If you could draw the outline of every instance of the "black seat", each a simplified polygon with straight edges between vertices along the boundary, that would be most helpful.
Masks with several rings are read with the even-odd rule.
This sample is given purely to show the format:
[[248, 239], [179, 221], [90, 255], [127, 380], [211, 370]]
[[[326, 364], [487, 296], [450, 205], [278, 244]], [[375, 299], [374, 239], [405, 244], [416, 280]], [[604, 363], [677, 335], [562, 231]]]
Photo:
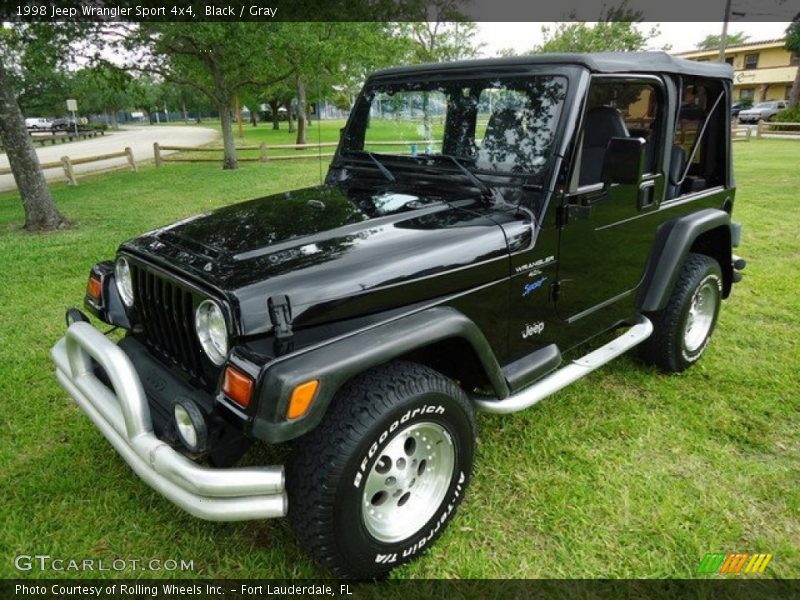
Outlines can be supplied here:
[[476, 163], [480, 168], [494, 170], [499, 169], [513, 171], [522, 152], [526, 137], [524, 125], [521, 117], [517, 110], [510, 108], [503, 108], [493, 113], [488, 122], [484, 137], [477, 155]]
[[581, 167], [579, 181], [580, 186], [599, 183], [601, 179], [603, 160], [609, 141], [615, 137], [630, 137], [621, 113], [615, 108], [607, 106], [598, 106], [589, 110], [586, 116], [582, 149]]

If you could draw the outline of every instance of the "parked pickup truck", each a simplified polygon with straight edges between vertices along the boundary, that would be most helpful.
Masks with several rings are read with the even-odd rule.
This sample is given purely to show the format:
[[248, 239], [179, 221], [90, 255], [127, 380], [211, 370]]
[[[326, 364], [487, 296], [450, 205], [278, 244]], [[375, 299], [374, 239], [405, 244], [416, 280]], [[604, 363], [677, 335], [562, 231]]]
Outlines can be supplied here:
[[[107, 337], [77, 308], [67, 311], [68, 332], [52, 349], [58, 380], [140, 478], [177, 505], [199, 518], [221, 521], [289, 517], [299, 539], [319, 563], [339, 577], [376, 578], [422, 554], [445, 530], [468, 491], [476, 444], [476, 411], [506, 414], [526, 409], [631, 349], [668, 372], [680, 372], [697, 362], [708, 347], [721, 308], [746, 262], [732, 253], [742, 230], [731, 218], [735, 195], [729, 124], [732, 71], [728, 65], [692, 62], [657, 53], [544, 55], [392, 68], [369, 77], [350, 114], [324, 184], [234, 204], [146, 233], [121, 245], [114, 260], [98, 262], [89, 273], [84, 305], [95, 319], [127, 332], [118, 344]], [[253, 443], [292, 445], [287, 465], [234, 466]]]
[[35, 131], [40, 130], [45, 130], [50, 131], [53, 127], [53, 123], [51, 120], [44, 118], [37, 118], [33, 117], [31, 118], [25, 118], [25, 124], [27, 129]]

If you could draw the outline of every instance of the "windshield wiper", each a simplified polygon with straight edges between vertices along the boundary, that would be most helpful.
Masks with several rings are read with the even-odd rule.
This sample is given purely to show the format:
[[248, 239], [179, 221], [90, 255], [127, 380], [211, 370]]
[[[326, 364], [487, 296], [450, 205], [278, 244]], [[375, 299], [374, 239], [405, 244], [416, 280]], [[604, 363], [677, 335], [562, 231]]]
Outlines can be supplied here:
[[482, 197], [488, 200], [494, 200], [494, 194], [491, 188], [488, 186], [474, 174], [470, 171], [454, 156], [446, 154], [439, 154], [434, 156], [449, 159], [480, 191]]
[[377, 167], [381, 173], [388, 181], [392, 183], [396, 182], [396, 178], [387, 167], [384, 166], [380, 161], [372, 152], [366, 151], [362, 151], [362, 153], [368, 156]]

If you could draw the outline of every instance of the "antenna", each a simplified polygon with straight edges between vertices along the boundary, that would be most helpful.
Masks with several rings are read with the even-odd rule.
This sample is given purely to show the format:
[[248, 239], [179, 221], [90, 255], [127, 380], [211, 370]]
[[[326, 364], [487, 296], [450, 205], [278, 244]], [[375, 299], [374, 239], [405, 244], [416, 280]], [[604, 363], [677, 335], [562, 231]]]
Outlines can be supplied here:
[[321, 115], [322, 115], [320, 87], [319, 78], [316, 79], [317, 95], [317, 123], [318, 145], [318, 159], [319, 169], [320, 185], [324, 184], [323, 183], [322, 152], [321, 143]]

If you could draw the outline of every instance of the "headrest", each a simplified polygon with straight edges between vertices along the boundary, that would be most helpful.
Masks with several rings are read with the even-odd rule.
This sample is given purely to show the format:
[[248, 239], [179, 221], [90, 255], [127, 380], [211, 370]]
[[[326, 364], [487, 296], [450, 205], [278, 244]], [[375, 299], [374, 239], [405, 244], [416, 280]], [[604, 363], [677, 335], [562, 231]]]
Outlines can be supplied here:
[[591, 109], [587, 114], [584, 129], [584, 146], [589, 147], [606, 147], [610, 139], [616, 137], [630, 137], [621, 113], [615, 108], [607, 106], [599, 106]]

